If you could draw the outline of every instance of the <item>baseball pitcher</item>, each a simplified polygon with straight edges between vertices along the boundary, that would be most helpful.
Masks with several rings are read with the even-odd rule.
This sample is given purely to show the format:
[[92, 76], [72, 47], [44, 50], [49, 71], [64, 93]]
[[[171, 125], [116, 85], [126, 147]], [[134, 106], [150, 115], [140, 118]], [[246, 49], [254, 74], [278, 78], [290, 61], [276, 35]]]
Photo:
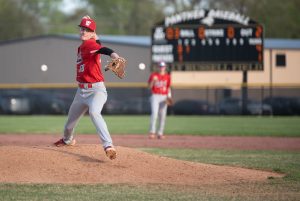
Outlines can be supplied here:
[[[104, 81], [104, 77], [101, 70], [101, 66], [100, 53], [111, 57], [113, 61], [118, 62], [120, 60], [124, 62], [125, 60], [112, 50], [106, 47], [103, 47], [98, 39], [96, 32], [96, 22], [88, 16], [84, 16], [81, 21], [80, 26], [80, 38], [82, 42], [77, 51], [76, 79], [78, 83], [78, 89], [69, 110], [67, 122], [65, 124], [63, 137], [53, 144], [58, 147], [70, 145], [69, 146], [75, 145], [76, 142], [73, 135], [74, 133], [74, 129], [82, 116], [88, 111], [92, 121], [102, 142], [102, 144], [108, 158], [115, 159], [117, 155], [116, 150], [113, 145], [111, 137], [106, 124], [101, 114], [102, 109], [107, 99], [107, 93]], [[123, 64], [119, 66], [124, 66]]]

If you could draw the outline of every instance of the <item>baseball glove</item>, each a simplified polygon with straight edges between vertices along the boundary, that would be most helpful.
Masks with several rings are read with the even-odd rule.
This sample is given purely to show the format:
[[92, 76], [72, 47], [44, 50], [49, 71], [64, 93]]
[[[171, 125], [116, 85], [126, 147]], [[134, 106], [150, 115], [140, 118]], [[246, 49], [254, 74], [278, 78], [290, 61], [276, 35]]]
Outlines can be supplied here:
[[166, 102], [166, 103], [168, 106], [172, 106], [173, 105], [173, 101], [171, 97], [167, 97]]
[[127, 61], [125, 61], [127, 60], [121, 57], [120, 57], [116, 59], [112, 59], [105, 67], [105, 71], [110, 70], [117, 76], [121, 79], [125, 77], [125, 69], [126, 65], [125, 67]]

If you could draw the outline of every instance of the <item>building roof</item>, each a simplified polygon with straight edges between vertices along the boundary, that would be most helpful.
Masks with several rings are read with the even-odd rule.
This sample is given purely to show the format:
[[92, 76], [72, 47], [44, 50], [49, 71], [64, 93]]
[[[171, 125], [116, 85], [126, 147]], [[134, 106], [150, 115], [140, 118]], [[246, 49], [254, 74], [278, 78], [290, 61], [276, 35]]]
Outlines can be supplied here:
[[[99, 35], [100, 41], [104, 43], [112, 43], [128, 45], [143, 46], [147, 47], [151, 45], [151, 37], [147, 36], [132, 36], [122, 35]], [[79, 39], [79, 36], [76, 34], [66, 34], [62, 36], [64, 36], [70, 39]]]
[[100, 36], [101, 41], [106, 42], [115, 43], [130, 44], [134, 45], [149, 46], [151, 45], [151, 37], [147, 36], [123, 36], [125, 35], [118, 36], [106, 35], [102, 35], [104, 36]]
[[300, 39], [275, 39], [269, 38], [264, 40], [264, 44], [265, 48], [274, 49], [300, 49]]
[[[151, 44], [151, 37], [149, 36], [137, 36], [129, 35], [131, 36], [123, 35], [99, 35], [100, 39], [103, 43], [111, 43], [127, 45], [132, 45], [136, 46], [149, 47]], [[264, 48], [271, 49], [300, 49], [300, 39], [285, 39], [265, 38], [264, 41]], [[49, 35], [37, 36], [24, 39], [20, 39], [0, 42], [0, 45], [10, 43], [18, 42], [26, 40], [34, 40], [42, 38], [50, 37], [54, 37], [64, 39], [78, 40], [79, 36], [76, 34], [66, 34], [62, 35]]]

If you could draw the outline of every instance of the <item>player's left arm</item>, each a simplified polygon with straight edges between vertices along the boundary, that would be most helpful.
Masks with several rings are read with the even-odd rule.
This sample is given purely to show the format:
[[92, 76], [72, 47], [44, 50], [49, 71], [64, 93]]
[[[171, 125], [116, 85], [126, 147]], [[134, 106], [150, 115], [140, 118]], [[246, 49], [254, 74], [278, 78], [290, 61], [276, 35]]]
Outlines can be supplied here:
[[95, 34], [91, 37], [96, 40], [96, 43], [94, 43], [95, 47], [96, 45], [99, 47], [90, 52], [92, 53], [99, 54], [103, 54], [109, 56], [112, 60], [108, 62], [108, 63], [105, 68], [105, 71], [110, 70], [112, 71], [121, 79], [125, 77], [125, 72], [126, 62], [128, 62], [124, 58], [119, 56], [116, 52], [111, 49], [107, 47], [102, 47], [101, 43], [96, 33], [93, 33]]
[[92, 53], [101, 54], [109, 56], [113, 59], [116, 59], [120, 57], [116, 52], [115, 54], [115, 51], [107, 47], [102, 47], [101, 41], [99, 39], [98, 35], [94, 32], [91, 38], [95, 39], [96, 41], [96, 43], [94, 47], [92, 48], [95, 49], [90, 52]]
[[172, 75], [168, 74], [167, 84], [167, 88], [170, 89], [171, 85], [171, 76]]
[[[102, 47], [97, 51], [96, 52], [96, 53], [101, 54], [103, 54], [109, 56], [113, 59], [116, 59], [120, 57], [115, 51], [107, 47]], [[101, 43], [99, 39], [95, 41], [97, 42], [97, 43], [101, 45]]]

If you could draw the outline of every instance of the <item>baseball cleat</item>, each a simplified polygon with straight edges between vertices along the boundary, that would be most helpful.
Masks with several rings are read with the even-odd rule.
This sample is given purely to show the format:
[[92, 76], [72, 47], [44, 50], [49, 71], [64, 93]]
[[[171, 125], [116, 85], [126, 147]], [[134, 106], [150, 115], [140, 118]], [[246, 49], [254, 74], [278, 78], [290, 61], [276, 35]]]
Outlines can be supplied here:
[[76, 140], [74, 138], [71, 142], [71, 143], [68, 144], [64, 142], [64, 141], [61, 137], [61, 139], [54, 143], [54, 145], [58, 147], [67, 146], [74, 146], [76, 144]]
[[156, 135], [152, 133], [149, 134], [149, 139], [155, 139], [156, 137]]
[[105, 148], [105, 152], [107, 157], [112, 160], [115, 159], [116, 159], [117, 154], [115, 148], [114, 148], [110, 146]]
[[160, 139], [165, 139], [167, 138], [163, 135], [158, 135], [157, 138]]

